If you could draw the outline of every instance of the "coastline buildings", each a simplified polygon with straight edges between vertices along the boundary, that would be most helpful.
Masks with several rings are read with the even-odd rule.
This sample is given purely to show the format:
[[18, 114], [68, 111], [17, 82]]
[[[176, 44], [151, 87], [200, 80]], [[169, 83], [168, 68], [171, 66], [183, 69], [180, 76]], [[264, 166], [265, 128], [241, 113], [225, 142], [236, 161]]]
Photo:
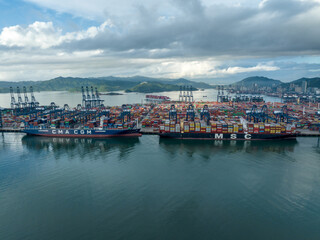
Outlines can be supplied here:
[[[285, 99], [290, 99], [290, 102], [301, 102], [299, 101], [308, 102], [320, 102], [320, 88], [310, 86], [307, 80], [297, 81], [289, 83], [283, 83], [279, 81], [278, 83], [274, 83], [270, 78], [270, 81], [266, 80], [262, 84], [256, 83], [248, 83], [244, 82], [230, 85], [229, 93], [244, 94], [259, 94], [279, 97]], [[317, 84], [312, 84], [315, 85], [317, 86]]]

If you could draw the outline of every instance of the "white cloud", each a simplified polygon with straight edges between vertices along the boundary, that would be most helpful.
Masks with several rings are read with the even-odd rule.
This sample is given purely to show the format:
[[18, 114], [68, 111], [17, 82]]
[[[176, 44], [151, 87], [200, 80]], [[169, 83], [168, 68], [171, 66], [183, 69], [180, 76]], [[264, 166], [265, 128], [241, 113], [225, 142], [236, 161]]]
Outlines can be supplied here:
[[112, 28], [114, 27], [113, 22], [112, 24], [111, 20], [108, 20], [104, 22], [99, 26], [98, 27], [94, 26], [90, 27], [86, 30], [75, 32], [71, 32], [67, 33], [59, 38], [59, 42], [61, 43], [66, 42], [71, 42], [76, 40], [77, 41], [89, 38], [93, 38], [97, 36], [100, 33], [102, 33], [106, 31], [107, 29]]
[[61, 34], [61, 30], [54, 28], [52, 22], [35, 22], [24, 28], [18, 25], [4, 28], [3, 29], [0, 35], [0, 45], [11, 47], [17, 46], [18, 47], [34, 47], [47, 48], [59, 44], [58, 39], [59, 41], [59, 35]]
[[262, 63], [255, 65], [257, 66], [246, 67], [234, 66], [225, 68], [221, 67], [222, 63], [221, 61], [210, 59], [196, 60], [191, 60], [187, 61], [179, 59], [174, 59], [168, 60], [168, 59], [161, 62], [150, 62], [150, 66], [141, 69], [139, 74], [151, 74], [155, 76], [160, 76], [174, 78], [182, 78], [180, 77], [196, 79], [197, 78], [209, 78], [224, 77], [230, 75], [235, 75], [241, 73], [249, 73], [265, 71], [265, 72], [274, 71], [280, 70], [280, 68], [269, 63], [266, 64]]
[[220, 69], [213, 71], [214, 73], [219, 74], [230, 74], [247, 73], [251, 72], [268, 71], [273, 71], [280, 70], [280, 68], [276, 66], [259, 64], [258, 65], [251, 67], [237, 67], [239, 66], [233, 67], [229, 67], [224, 69]]
[[55, 28], [52, 22], [35, 22], [29, 25], [25, 28], [19, 25], [8, 27], [3, 28], [0, 37], [0, 46], [13, 47], [37, 48], [46, 49], [51, 47], [58, 46], [63, 43], [68, 42], [77, 41], [90, 38], [94, 38], [96, 36], [100, 33], [105, 31], [109, 28], [113, 28], [113, 23], [109, 20], [102, 23], [99, 27], [94, 26], [90, 27], [86, 30], [75, 32], [69, 32], [63, 35], [61, 29]]
[[266, 4], [268, 0], [262, 0], [259, 4], [259, 8], [263, 8], [265, 4]]

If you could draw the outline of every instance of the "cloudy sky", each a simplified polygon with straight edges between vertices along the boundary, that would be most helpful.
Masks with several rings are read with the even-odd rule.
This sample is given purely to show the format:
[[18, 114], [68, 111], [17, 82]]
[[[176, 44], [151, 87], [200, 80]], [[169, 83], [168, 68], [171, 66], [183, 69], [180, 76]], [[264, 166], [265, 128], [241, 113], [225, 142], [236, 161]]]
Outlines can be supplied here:
[[287, 81], [303, 77], [314, 77], [320, 75], [320, 0], [160, 0], [24, 0], [0, 0], [0, 81], [45, 80], [60, 76], [96, 77], [103, 76], [129, 76], [140, 75], [152, 77], [166, 77], [175, 78], [182, 77], [216, 83], [235, 81], [248, 76], [261, 75]]

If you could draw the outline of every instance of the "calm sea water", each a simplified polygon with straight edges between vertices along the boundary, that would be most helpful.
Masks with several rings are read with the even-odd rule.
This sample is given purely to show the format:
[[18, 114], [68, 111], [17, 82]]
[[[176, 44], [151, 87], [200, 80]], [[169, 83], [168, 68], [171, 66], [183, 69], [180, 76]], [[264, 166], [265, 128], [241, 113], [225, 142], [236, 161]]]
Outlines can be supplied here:
[[319, 138], [299, 138], [295, 141], [242, 142], [228, 141], [199, 141], [163, 140], [156, 136], [144, 136], [138, 139], [119, 139], [97, 140], [64, 139], [37, 137], [28, 137], [22, 134], [0, 134], [0, 239], [8, 240], [27, 239], [66, 239], [70, 240], [93, 239], [132, 239], [136, 240], [153, 239], [290, 239], [320, 239], [320, 153]]
[[[71, 107], [76, 107], [77, 105], [82, 103], [82, 97], [81, 93], [73, 93], [67, 92], [61, 91], [63, 92], [36, 92], [35, 96], [38, 102], [42, 105], [48, 105], [53, 102], [62, 107], [66, 103]], [[135, 103], [144, 103], [145, 95], [147, 94], [141, 93], [125, 93], [122, 91], [118, 91], [124, 95], [117, 95], [113, 96], [107, 95], [102, 95], [101, 99], [105, 100], [104, 104], [107, 106], [121, 106], [122, 104]], [[197, 91], [193, 92], [195, 102], [196, 101], [217, 101], [217, 95], [218, 91], [214, 89], [206, 89], [203, 91]], [[9, 93], [5, 94], [0, 94], [0, 107], [10, 107], [11, 98]], [[153, 93], [157, 95], [169, 96], [173, 100], [179, 100], [179, 92], [174, 91], [172, 92]], [[264, 96], [265, 100], [271, 102], [279, 102], [282, 100], [280, 98]], [[15, 93], [16, 102], [17, 101], [17, 97]], [[31, 97], [28, 95], [30, 100]]]
[[[92, 239], [132, 239], [136, 240], [153, 239], [287, 239], [320, 239], [320, 140], [316, 138], [300, 138], [295, 141], [242, 142], [228, 141], [193, 141], [163, 140], [156, 136], [144, 136], [138, 139], [122, 139], [92, 140], [27, 137], [23, 134], [0, 134], [0, 239], [11, 240], [23, 239], [38, 240], [65, 239], [71, 240]], [[35, 93], [40, 104], [48, 104], [53, 101], [62, 107], [65, 102], [74, 107], [82, 101], [80, 93], [55, 92]], [[103, 96], [107, 105], [119, 105], [127, 103], [142, 103], [145, 94], [131, 93], [119, 96]], [[194, 92], [195, 100], [216, 100], [217, 91], [213, 90]], [[9, 94], [0, 94], [0, 106], [9, 108], [10, 102]], [[178, 92], [161, 93], [177, 100]], [[279, 99], [267, 98], [269, 102]]]

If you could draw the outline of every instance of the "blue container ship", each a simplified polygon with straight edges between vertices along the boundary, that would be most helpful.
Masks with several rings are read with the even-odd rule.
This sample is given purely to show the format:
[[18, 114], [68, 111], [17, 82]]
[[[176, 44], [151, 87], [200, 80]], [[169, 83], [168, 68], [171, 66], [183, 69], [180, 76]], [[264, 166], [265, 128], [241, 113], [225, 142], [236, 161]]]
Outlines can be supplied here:
[[78, 138], [102, 138], [123, 137], [139, 137], [143, 134], [140, 133], [140, 129], [95, 129], [41, 129], [37, 129], [27, 128], [22, 131], [28, 135], [36, 136], [55, 137]]

